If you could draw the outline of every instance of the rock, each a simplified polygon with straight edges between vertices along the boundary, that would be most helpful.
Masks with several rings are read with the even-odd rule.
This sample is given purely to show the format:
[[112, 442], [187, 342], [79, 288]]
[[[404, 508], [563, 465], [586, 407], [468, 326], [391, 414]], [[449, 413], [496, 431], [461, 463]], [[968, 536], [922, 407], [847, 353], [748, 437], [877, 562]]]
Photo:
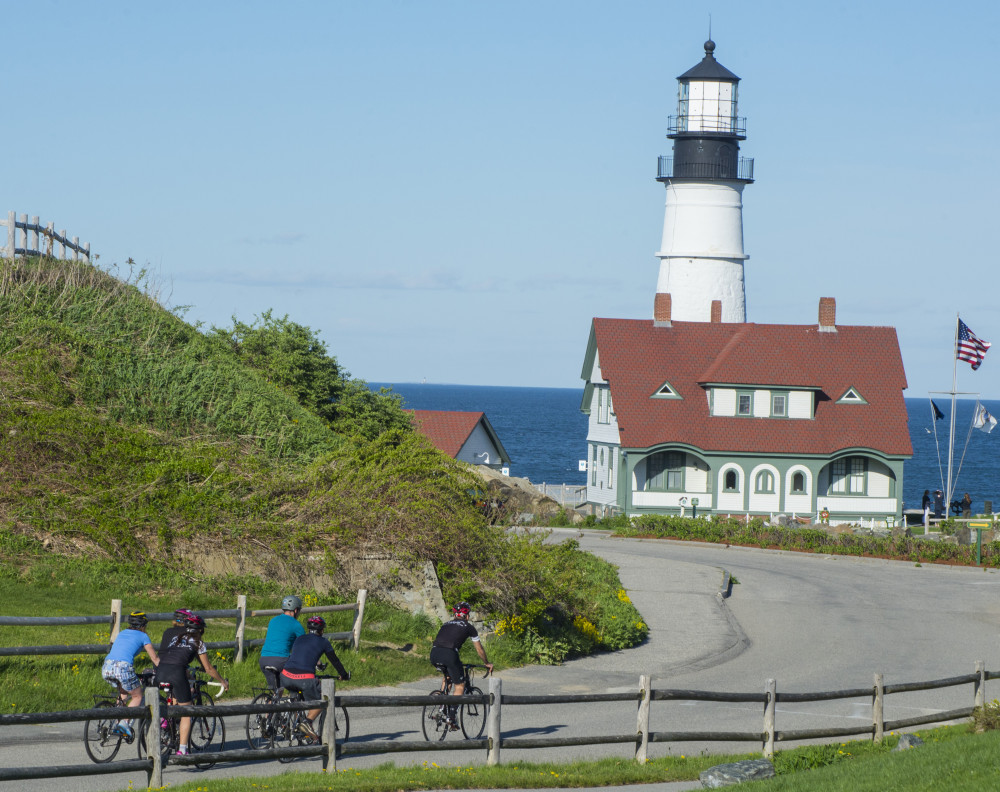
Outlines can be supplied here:
[[774, 526], [788, 527], [790, 521], [788, 516], [784, 514], [777, 514], [769, 523]]
[[830, 526], [823, 526], [824, 530], [831, 535], [852, 534], [855, 532], [855, 527], [849, 524], [842, 524], [844, 523]]
[[910, 734], [904, 734], [900, 736], [898, 744], [892, 751], [900, 751], [923, 745], [924, 741], [916, 735]]
[[773, 763], [766, 759], [754, 759], [719, 765], [713, 767], [701, 772], [699, 778], [704, 788], [718, 788], [750, 781], [762, 780], [776, 776]]
[[906, 526], [901, 527], [897, 527], [892, 530], [892, 537], [903, 538], [901, 537], [911, 538], [913, 535], [911, 529]]
[[[532, 485], [529, 479], [507, 476], [486, 466], [479, 465], [473, 468], [485, 482], [488, 495], [498, 515], [519, 515], [514, 519], [523, 524], [523, 518], [526, 513], [543, 522], [556, 515], [562, 508], [558, 502], [543, 494]], [[567, 508], [566, 513], [574, 523], [584, 520], [582, 516]]]

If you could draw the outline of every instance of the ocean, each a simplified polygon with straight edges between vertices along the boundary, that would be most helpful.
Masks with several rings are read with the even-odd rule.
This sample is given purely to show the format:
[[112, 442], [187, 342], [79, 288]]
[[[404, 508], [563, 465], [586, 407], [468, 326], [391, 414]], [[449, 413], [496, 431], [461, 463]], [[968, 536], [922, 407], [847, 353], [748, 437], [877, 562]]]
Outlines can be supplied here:
[[[585, 485], [587, 476], [579, 470], [579, 461], [586, 458], [587, 417], [579, 411], [583, 389], [452, 385], [409, 383], [368, 383], [372, 388], [391, 387], [409, 409], [484, 411], [511, 459], [511, 475], [527, 478], [536, 483]], [[914, 457], [904, 464], [904, 508], [919, 508], [924, 489], [942, 488], [947, 471], [947, 459], [950, 401], [947, 397], [935, 397], [935, 402], [945, 415], [944, 419], [934, 422], [928, 398], [906, 398]], [[972, 499], [974, 511], [982, 511], [983, 500], [993, 500], [994, 510], [1000, 510], [1000, 427], [995, 435], [970, 428], [975, 406], [975, 400], [958, 400], [956, 404], [956, 429], [954, 466], [957, 471], [955, 500], [967, 491]], [[987, 410], [1000, 419], [1000, 401], [983, 401]]]

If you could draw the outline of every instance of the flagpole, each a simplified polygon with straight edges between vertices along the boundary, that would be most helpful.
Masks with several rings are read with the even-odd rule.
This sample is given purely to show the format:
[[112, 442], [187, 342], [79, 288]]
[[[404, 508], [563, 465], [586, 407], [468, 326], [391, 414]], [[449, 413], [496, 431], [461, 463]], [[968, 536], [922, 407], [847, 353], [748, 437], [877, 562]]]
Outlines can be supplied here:
[[953, 451], [956, 417], [957, 381], [957, 364], [958, 356], [959, 328], [960, 315], [956, 314], [955, 334], [953, 350], [953, 385], [951, 391], [951, 409], [949, 438], [948, 461], [947, 482], [945, 492], [945, 518], [950, 517], [950, 505], [953, 493], [952, 489]]

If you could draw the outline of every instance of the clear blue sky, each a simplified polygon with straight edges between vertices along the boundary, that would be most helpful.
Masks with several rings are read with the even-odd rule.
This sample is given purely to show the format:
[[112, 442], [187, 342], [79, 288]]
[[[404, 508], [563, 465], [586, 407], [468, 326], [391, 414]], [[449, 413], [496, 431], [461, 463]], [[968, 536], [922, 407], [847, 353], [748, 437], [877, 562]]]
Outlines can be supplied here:
[[187, 320], [226, 326], [233, 314], [245, 322], [269, 308], [316, 329], [347, 370], [370, 381], [576, 386], [592, 316], [651, 317], [665, 190], [654, 180], [657, 155], [670, 154], [666, 117], [676, 112], [676, 77], [701, 60], [711, 12], [717, 60], [741, 77], [740, 114], [748, 118], [743, 154], [756, 159], [756, 181], [743, 194], [748, 320], [814, 324], [819, 296], [836, 297], [839, 323], [893, 325], [898, 332], [912, 397], [950, 387], [955, 314], [996, 347], [978, 373], [960, 368], [959, 389], [1000, 397], [1000, 312], [996, 311], [998, 70], [1000, 4], [994, 2], [648, 2], [179, 2], [169, 3], [0, 0], [4, 58], [0, 210], [39, 215], [91, 243], [103, 266], [133, 260], [152, 269], [168, 306], [189, 306]]

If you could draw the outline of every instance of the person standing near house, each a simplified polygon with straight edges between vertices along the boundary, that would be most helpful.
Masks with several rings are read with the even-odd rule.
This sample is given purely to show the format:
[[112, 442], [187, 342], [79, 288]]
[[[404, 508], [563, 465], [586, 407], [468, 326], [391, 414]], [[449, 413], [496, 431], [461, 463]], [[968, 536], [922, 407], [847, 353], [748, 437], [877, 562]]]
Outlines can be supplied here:
[[923, 522], [925, 529], [929, 528], [929, 523], [931, 502], [930, 491], [925, 489], [922, 500]]
[[945, 506], [944, 503], [944, 497], [942, 492], [940, 489], [935, 491], [933, 499], [934, 515], [934, 519], [941, 519], [944, 515]]

